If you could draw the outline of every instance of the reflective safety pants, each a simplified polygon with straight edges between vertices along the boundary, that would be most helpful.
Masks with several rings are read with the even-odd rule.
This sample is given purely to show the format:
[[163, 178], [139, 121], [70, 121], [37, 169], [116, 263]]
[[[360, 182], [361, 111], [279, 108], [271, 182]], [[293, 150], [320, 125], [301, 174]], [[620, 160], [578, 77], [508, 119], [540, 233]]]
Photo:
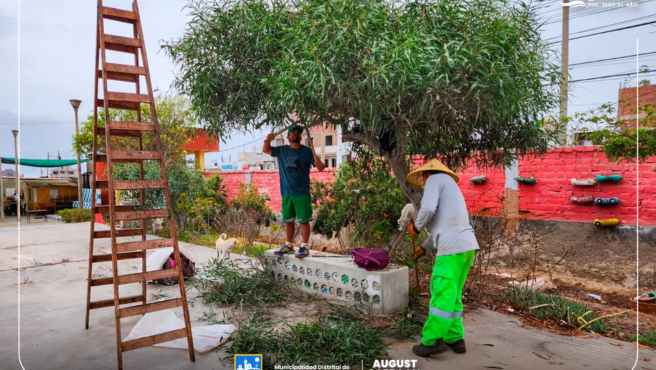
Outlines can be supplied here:
[[462, 315], [463, 305], [461, 297], [464, 284], [470, 268], [474, 260], [475, 250], [462, 253], [450, 255], [437, 256], [431, 280], [431, 295], [428, 319], [422, 330], [422, 344], [428, 346], [433, 345], [437, 339], [441, 338], [447, 343], [452, 343], [460, 339], [464, 339], [464, 330], [462, 322]]

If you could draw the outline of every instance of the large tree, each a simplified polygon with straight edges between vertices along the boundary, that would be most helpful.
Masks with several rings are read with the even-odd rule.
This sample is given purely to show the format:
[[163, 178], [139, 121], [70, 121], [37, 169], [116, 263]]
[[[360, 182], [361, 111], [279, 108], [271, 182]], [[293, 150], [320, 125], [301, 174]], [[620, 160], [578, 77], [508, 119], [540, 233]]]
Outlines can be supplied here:
[[409, 171], [408, 155], [439, 156], [450, 166], [461, 167], [473, 158], [478, 164], [503, 165], [528, 152], [547, 150], [550, 137], [539, 127], [545, 113], [557, 105], [560, 76], [554, 55], [540, 36], [536, 12], [525, 4], [494, 0], [457, 0], [396, 2], [381, 0], [229, 0], [220, 2], [199, 0], [189, 2], [192, 18], [184, 35], [162, 46], [181, 69], [174, 84], [180, 92], [189, 95], [198, 118], [211, 132], [225, 138], [232, 133], [273, 126], [283, 126], [295, 119], [307, 125], [327, 124], [341, 127], [345, 141], [353, 142], [355, 148], [370, 154], [381, 155], [388, 161], [403, 191], [416, 205], [421, 197], [421, 189], [406, 182]]

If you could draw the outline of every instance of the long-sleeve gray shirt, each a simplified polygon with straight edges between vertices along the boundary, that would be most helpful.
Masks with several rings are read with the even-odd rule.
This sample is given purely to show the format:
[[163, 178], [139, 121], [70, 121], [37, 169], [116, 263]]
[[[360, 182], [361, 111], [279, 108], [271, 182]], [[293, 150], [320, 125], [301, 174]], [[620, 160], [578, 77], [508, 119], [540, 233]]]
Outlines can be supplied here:
[[431, 233], [422, 246], [426, 249], [437, 248], [437, 255], [451, 255], [480, 249], [469, 220], [469, 216], [464, 198], [456, 182], [446, 173], [433, 174], [427, 179], [421, 204], [415, 224], [416, 228], [420, 231], [426, 228]]

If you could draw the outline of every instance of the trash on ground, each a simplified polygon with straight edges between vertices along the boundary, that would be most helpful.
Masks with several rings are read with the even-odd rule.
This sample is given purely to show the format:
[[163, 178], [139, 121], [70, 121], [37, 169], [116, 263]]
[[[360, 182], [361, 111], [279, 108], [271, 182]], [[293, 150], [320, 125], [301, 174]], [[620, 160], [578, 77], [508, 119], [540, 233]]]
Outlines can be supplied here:
[[515, 311], [515, 310], [511, 308], [507, 308], [507, 311], [511, 313], [514, 313]]
[[599, 301], [603, 300], [602, 299], [600, 295], [597, 295], [589, 293], [587, 295]]
[[[124, 341], [137, 339], [184, 328], [184, 321], [177, 317], [172, 310], [165, 310], [161, 311], [148, 313], [142, 317], [131, 331]], [[211, 351], [227, 341], [230, 335], [236, 328], [232, 325], [218, 325], [191, 327], [194, 346], [195, 351], [201, 354]], [[188, 349], [187, 337], [153, 345], [157, 347], [183, 349]]]

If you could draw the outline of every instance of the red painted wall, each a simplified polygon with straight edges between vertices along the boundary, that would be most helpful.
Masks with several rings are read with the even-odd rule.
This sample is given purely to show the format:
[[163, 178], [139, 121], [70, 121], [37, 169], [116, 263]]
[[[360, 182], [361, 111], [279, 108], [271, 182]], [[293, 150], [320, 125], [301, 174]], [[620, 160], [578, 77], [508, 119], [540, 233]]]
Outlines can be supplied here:
[[[599, 152], [597, 147], [566, 147], [552, 150], [540, 158], [527, 157], [519, 161], [519, 175], [525, 177], [533, 176], [539, 181], [534, 185], [518, 184], [519, 203], [518, 208], [521, 217], [539, 219], [584, 222], [591, 222], [596, 218], [619, 218], [622, 224], [636, 225], [636, 209], [640, 206], [640, 225], [656, 227], [656, 158], [652, 158], [640, 164], [638, 179], [636, 180], [637, 170], [635, 164], [609, 162], [603, 152]], [[461, 180], [459, 184], [465, 198], [470, 213], [490, 215], [496, 214], [504, 207], [505, 189], [505, 170], [479, 170], [473, 166], [469, 169], [458, 173]], [[281, 209], [281, 200], [277, 170], [251, 171], [251, 182], [262, 192], [267, 192], [272, 200], [268, 203], [275, 212]], [[599, 183], [590, 187], [571, 186], [571, 178], [583, 179], [609, 174], [620, 174], [624, 177], [619, 183]], [[568, 199], [573, 196], [618, 197], [622, 200], [618, 206], [598, 206], [594, 204], [575, 204]], [[236, 194], [239, 184], [246, 181], [245, 171], [220, 172], [224, 180], [230, 198]], [[334, 170], [327, 169], [323, 172], [311, 171], [311, 178], [322, 181], [332, 181], [335, 175]], [[475, 185], [468, 180], [483, 173], [489, 179], [484, 185]], [[638, 180], [640, 196], [637, 202], [636, 198]]]
[[[622, 224], [636, 225], [636, 210], [640, 206], [640, 225], [656, 226], [656, 158], [652, 158], [640, 164], [638, 173], [636, 164], [609, 162], [603, 152], [598, 151], [596, 147], [567, 147], [553, 150], [541, 158], [525, 157], [519, 164], [519, 175], [525, 177], [533, 176], [539, 181], [534, 185], [518, 184], [519, 212], [525, 217], [541, 219], [590, 222], [596, 218], [619, 218]], [[618, 197], [621, 201], [620, 205], [606, 206], [598, 206], [594, 204], [575, 204], [568, 199], [573, 196]], [[624, 177], [618, 183], [601, 182], [589, 187], [571, 186], [571, 178], [583, 179], [610, 174], [618, 174]], [[635, 200], [639, 189], [639, 200]]]

